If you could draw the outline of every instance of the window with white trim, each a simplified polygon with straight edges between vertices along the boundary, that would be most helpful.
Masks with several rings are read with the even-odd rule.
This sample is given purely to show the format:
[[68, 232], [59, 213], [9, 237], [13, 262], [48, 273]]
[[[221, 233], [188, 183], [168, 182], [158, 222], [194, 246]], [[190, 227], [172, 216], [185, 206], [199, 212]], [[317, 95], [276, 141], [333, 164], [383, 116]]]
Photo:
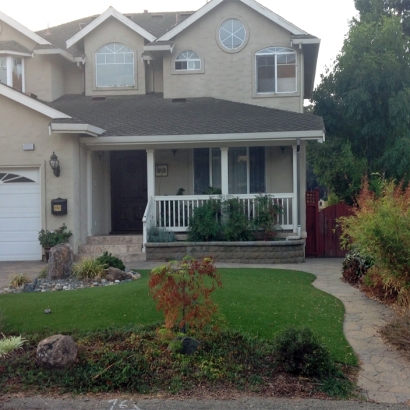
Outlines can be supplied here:
[[96, 87], [132, 87], [135, 85], [134, 64], [134, 52], [128, 47], [120, 43], [112, 43], [102, 46], [96, 53]]
[[23, 59], [21, 58], [9, 56], [0, 57], [0, 82], [16, 89], [20, 91], [25, 91], [23, 86], [24, 82], [23, 80], [24, 74], [24, 66]]
[[231, 50], [235, 50], [240, 48], [245, 43], [246, 37], [246, 29], [244, 25], [241, 21], [237, 19], [232, 18], [223, 22], [220, 27], [219, 32], [219, 41], [226, 49]]
[[293, 50], [288, 48], [278, 47], [269, 47], [256, 52], [256, 69], [257, 93], [293, 93], [297, 91], [296, 71], [297, 73], [296, 52]]
[[193, 150], [194, 152], [194, 195], [201, 195], [209, 193], [211, 187], [215, 190], [221, 189], [221, 153], [220, 148], [197, 148]]
[[201, 60], [198, 55], [198, 54], [191, 50], [187, 50], [183, 52], [182, 52], [176, 57], [175, 62], [175, 70], [178, 71], [190, 71], [201, 70]]

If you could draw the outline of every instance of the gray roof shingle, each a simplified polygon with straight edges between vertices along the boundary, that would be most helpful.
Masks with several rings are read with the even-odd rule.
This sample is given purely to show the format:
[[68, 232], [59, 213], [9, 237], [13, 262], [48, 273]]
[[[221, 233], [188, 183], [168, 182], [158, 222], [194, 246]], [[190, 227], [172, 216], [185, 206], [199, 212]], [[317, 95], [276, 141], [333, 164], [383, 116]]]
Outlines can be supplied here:
[[13, 40], [14, 41], [0, 41], [0, 50], [3, 51], [12, 51], [22, 53], [31, 54], [32, 52], [28, 49], [17, 42]]
[[[169, 99], [164, 99], [161, 94], [109, 97], [104, 100], [94, 100], [90, 97], [79, 95], [66, 95], [48, 105], [86, 123], [105, 129], [103, 136], [138, 136], [171, 135], [224, 134], [324, 130], [323, 119], [319, 116], [303, 114], [246, 104], [206, 97], [189, 99], [184, 102], [174, 102]], [[53, 122], [73, 122], [73, 120], [60, 119]]]

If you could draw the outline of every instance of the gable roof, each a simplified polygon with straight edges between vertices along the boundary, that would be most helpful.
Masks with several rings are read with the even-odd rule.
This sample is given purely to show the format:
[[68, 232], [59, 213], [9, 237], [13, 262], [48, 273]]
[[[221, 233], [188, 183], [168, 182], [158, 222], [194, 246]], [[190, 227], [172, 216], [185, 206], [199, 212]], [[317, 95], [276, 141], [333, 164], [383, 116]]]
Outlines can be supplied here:
[[[238, 0], [245, 4], [251, 8], [290, 32], [292, 35], [307, 35], [308, 33], [294, 25], [270, 10], [253, 0]], [[220, 4], [226, 0], [212, 0], [180, 24], [159, 38], [158, 41], [167, 41], [171, 39], [208, 13]]]
[[[171, 136], [222, 134], [241, 134], [245, 135], [259, 133], [299, 133], [306, 136], [311, 132], [315, 132], [316, 138], [324, 133], [324, 125], [321, 117], [217, 99], [206, 97], [183, 100], [176, 100], [164, 99], [162, 94], [107, 97], [103, 100], [94, 100], [90, 97], [79, 95], [66, 95], [48, 105], [86, 123], [91, 124], [106, 130], [101, 136], [106, 137], [155, 136], [165, 136], [169, 142], [175, 141]], [[71, 123], [73, 119], [56, 119], [53, 124]]]
[[143, 37], [149, 41], [154, 41], [155, 37], [149, 32], [120, 13], [112, 7], [109, 7], [107, 10], [85, 27], [72, 37], [66, 41], [67, 48], [71, 47], [104, 22], [110, 17], [114, 17], [132, 30], [139, 34]]
[[17, 42], [13, 40], [11, 41], [0, 41], [0, 54], [11, 54], [16, 55], [27, 56], [31, 57], [32, 56], [32, 52]]
[[20, 23], [0, 11], [0, 19], [13, 28], [32, 40], [38, 44], [50, 44], [49, 42]]

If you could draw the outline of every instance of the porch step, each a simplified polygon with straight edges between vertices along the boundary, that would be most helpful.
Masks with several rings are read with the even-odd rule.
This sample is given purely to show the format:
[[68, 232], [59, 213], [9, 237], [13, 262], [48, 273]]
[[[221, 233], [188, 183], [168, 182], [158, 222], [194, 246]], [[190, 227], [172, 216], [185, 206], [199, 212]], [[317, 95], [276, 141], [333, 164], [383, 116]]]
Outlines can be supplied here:
[[142, 235], [102, 235], [100, 236], [86, 237], [86, 244], [78, 246], [78, 254], [74, 256], [74, 261], [77, 262], [85, 258], [95, 258], [101, 256], [105, 251], [123, 260], [124, 264], [129, 265], [133, 262], [144, 261], [146, 260], [145, 253], [142, 252], [142, 245], [143, 239]]

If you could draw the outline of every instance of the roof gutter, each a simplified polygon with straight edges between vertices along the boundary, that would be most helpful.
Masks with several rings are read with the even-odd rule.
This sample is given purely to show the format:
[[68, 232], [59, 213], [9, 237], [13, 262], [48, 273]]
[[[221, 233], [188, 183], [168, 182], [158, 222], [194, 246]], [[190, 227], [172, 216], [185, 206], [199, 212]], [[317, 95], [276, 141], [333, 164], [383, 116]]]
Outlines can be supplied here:
[[53, 134], [65, 134], [69, 133], [78, 134], [86, 134], [91, 136], [95, 138], [104, 133], [107, 130], [88, 124], [59, 123], [51, 122], [49, 126], [49, 130], [50, 136], [53, 132]]
[[71, 62], [84, 63], [84, 57], [75, 57], [69, 53], [59, 48], [48, 48], [46, 49], [36, 49], [34, 50], [34, 54], [39, 55], [60, 55], [64, 58]]

